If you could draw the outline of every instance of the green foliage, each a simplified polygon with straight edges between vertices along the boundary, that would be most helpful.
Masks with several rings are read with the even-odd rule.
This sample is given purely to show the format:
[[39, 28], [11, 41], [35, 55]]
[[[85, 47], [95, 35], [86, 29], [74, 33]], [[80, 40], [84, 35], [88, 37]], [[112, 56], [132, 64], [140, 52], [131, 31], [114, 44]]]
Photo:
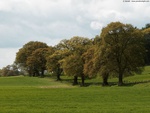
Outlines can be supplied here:
[[57, 80], [60, 80], [60, 77], [63, 70], [62, 71], [60, 60], [62, 60], [67, 54], [68, 56], [68, 51], [66, 50], [57, 50], [56, 48], [55, 52], [47, 57], [47, 61], [46, 66], [49, 72], [52, 73], [57, 76]]
[[82, 79], [82, 85], [84, 85], [84, 79], [85, 75], [83, 71], [85, 70], [83, 70], [84, 64], [83, 58], [82, 56], [92, 44], [92, 41], [86, 38], [80, 37], [75, 37], [71, 38], [71, 39], [67, 41], [65, 39], [65, 45], [68, 45], [66, 46], [62, 46], [67, 48], [63, 48], [66, 49], [69, 51], [70, 55], [68, 55], [68, 56], [64, 58], [60, 61], [64, 72], [67, 75], [74, 76], [74, 84], [78, 83], [77, 82], [77, 77], [81, 77]]
[[84, 60], [84, 69], [83, 70], [84, 74], [89, 76], [90, 77], [96, 76], [97, 74], [97, 73], [96, 69], [94, 65], [94, 59], [95, 55], [94, 57], [95, 51], [95, 47], [93, 44], [82, 56]]
[[144, 30], [150, 28], [150, 23], [148, 23], [145, 25], [146, 26], [141, 29]]
[[10, 65], [6, 65], [8, 66], [2, 68], [0, 71], [0, 76], [15, 76], [20, 74], [22, 72], [20, 71], [19, 71], [18, 67], [14, 64]]
[[[110, 75], [112, 77], [117, 77], [119, 78], [118, 82], [121, 86], [123, 83], [123, 77], [129, 76], [135, 73], [140, 73], [143, 71], [144, 61], [148, 65], [150, 61], [149, 58], [150, 54], [149, 41], [149, 23], [141, 30], [134, 27], [130, 24], [125, 24], [118, 22], [112, 22], [102, 29], [101, 35], [96, 35], [94, 39], [90, 39], [82, 37], [76, 36], [69, 39], [63, 39], [60, 43], [53, 47], [49, 47], [46, 43], [35, 41], [31, 41], [26, 44], [17, 52], [16, 57], [15, 64], [16, 62], [21, 71], [27, 71], [31, 75], [35, 76], [36, 75], [44, 75], [44, 70], [48, 70], [51, 74], [57, 76], [57, 80], [61, 80], [60, 76], [64, 73], [69, 76], [73, 76], [77, 84], [78, 77], [81, 77], [84, 84], [85, 75], [91, 78], [98, 75], [102, 76], [104, 85], [108, 85], [107, 81]], [[10, 70], [9, 74], [13, 73]], [[145, 52], [147, 53], [145, 58]], [[146, 51], [145, 49], [146, 46]]]
[[147, 29], [142, 30], [143, 34], [144, 34], [145, 42], [146, 53], [145, 60], [146, 65], [149, 65], [150, 63], [150, 28], [145, 28]]
[[39, 71], [37, 72], [41, 72], [41, 76], [45, 75], [44, 74], [44, 72], [46, 69], [47, 58], [49, 54], [50, 55], [53, 54], [54, 50], [52, 47], [48, 47], [50, 48], [44, 48], [36, 49], [36, 50], [32, 52], [31, 57], [30, 55], [27, 59], [27, 67], [34, 71], [35, 69]]
[[27, 43], [20, 49], [19, 50], [16, 55], [16, 63], [20, 63], [26, 65], [27, 58], [32, 54], [32, 52], [36, 50], [36, 49], [43, 48], [47, 48], [48, 47], [46, 43], [36, 41], [34, 42], [35, 41], [31, 41]]
[[[19, 67], [25, 67], [26, 69], [30, 74], [34, 72], [39, 73], [37, 69], [35, 71], [35, 66], [33, 69], [33, 65], [32, 68], [30, 68], [31, 66], [28, 66], [28, 64], [31, 64], [28, 60], [32, 61], [30, 62], [35, 62], [35, 59], [32, 57], [29, 57], [32, 55], [33, 56], [32, 53], [36, 50], [42, 48], [48, 48], [48, 45], [45, 43], [36, 41], [34, 42], [35, 41], [31, 41], [26, 44], [20, 49], [19, 50], [16, 55], [16, 58], [15, 63], [18, 64]], [[35, 65], [37, 64], [32, 64]], [[36, 57], [38, 57], [37, 55]]]
[[100, 51], [101, 52], [101, 56], [99, 57], [102, 57], [103, 61], [104, 62], [102, 67], [104, 66], [105, 68], [103, 69], [108, 69], [109, 74], [117, 74], [117, 75], [119, 79], [119, 85], [121, 85], [123, 84], [122, 77], [126, 75], [130, 75], [135, 72], [140, 72], [142, 68], [143, 65], [144, 67], [144, 56], [145, 52], [144, 43], [144, 39], [141, 31], [133, 27], [132, 25], [128, 24], [123, 24], [119, 22], [113, 22], [109, 24], [108, 25], [108, 26], [102, 29], [101, 37], [102, 39], [102, 46], [103, 46]]
[[0, 76], [2, 76], [2, 69], [0, 69]]
[[61, 61], [62, 63], [62, 67], [65, 74], [69, 76], [82, 76], [83, 74], [83, 60], [80, 58], [82, 57], [76, 54], [72, 54], [74, 55], [71, 55], [67, 57]]
[[62, 71], [67, 75], [77, 77], [79, 76], [83, 78], [81, 79], [85, 79], [82, 77], [84, 76], [83, 69], [84, 62], [82, 58], [82, 54], [87, 50], [92, 43], [92, 41], [87, 38], [79, 37], [77, 36], [70, 39], [71, 40], [66, 40], [66, 39], [61, 41], [57, 46], [56, 44], [56, 51], [51, 55], [47, 58], [47, 66], [48, 70], [54, 73], [56, 73], [57, 77], [58, 80], [59, 78], [60, 74], [61, 76]]

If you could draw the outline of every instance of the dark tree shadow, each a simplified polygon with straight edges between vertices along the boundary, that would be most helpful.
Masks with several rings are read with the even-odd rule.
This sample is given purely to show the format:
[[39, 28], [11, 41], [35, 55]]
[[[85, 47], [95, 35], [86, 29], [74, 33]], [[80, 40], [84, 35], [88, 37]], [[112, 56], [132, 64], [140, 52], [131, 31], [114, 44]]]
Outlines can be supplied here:
[[[78, 84], [75, 84], [80, 86], [83, 87], [96, 86], [110, 87], [113, 86], [118, 86], [118, 82], [108, 82], [108, 85], [103, 85], [103, 83], [102, 82], [98, 82], [88, 81], [87, 83], [85, 79], [85, 83], [84, 86], [82, 86], [81, 80], [79, 77], [78, 82]], [[124, 84], [120, 87], [124, 86], [127, 87], [131, 87], [138, 84], [150, 83], [150, 80], [146, 80], [148, 81], [138, 81], [136, 82], [124, 81]], [[63, 77], [62, 79], [57, 82], [60, 82], [74, 85], [73, 82], [73, 78], [66, 78], [64, 79]], [[49, 78], [56, 79], [56, 77], [54, 76], [52, 76]]]
[[139, 84], [150, 83], [150, 80], [146, 80], [148, 81], [144, 81], [132, 82], [127, 82], [122, 86], [130, 86], [128, 87], [133, 86]]

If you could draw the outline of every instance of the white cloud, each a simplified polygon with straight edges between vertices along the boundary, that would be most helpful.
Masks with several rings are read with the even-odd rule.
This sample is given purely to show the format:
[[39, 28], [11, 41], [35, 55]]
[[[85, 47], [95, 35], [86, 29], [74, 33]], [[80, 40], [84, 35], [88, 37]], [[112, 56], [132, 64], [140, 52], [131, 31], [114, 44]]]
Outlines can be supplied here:
[[14, 64], [12, 63], [15, 61], [15, 57], [16, 53], [18, 50], [18, 48], [2, 48], [4, 49], [0, 49], [0, 54], [1, 52], [0, 59], [0, 68], [2, 68], [8, 65]]
[[91, 22], [91, 27], [92, 29], [96, 29], [97, 30], [102, 29], [103, 26], [104, 25], [96, 21], [92, 21], [94, 22]]

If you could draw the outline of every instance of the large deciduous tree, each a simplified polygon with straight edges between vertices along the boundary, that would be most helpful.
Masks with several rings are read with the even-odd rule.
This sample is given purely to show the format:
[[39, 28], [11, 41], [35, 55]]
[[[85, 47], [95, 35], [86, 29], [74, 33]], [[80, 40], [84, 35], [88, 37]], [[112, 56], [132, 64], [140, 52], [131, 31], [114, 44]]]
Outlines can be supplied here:
[[113, 22], [109, 24], [104, 28], [103, 27], [102, 32], [100, 37], [102, 38], [102, 47], [100, 47], [100, 59], [102, 60], [101, 63], [102, 63], [101, 68], [103, 68], [103, 72], [105, 72], [108, 74], [116, 74], [119, 79], [118, 81], [118, 85], [123, 85], [123, 77], [126, 75], [130, 75], [135, 72], [141, 72], [142, 68], [144, 65], [144, 57], [145, 51], [143, 39], [143, 35], [141, 31], [135, 28], [132, 25], [128, 24], [124, 24], [119, 22]]
[[[144, 31], [143, 29], [142, 31], [144, 35], [145, 40], [145, 44], [146, 52], [145, 61], [146, 65], [150, 65], [150, 27], [145, 27]], [[150, 25], [149, 23], [148, 25], [145, 26], [147, 26]]]
[[27, 59], [27, 67], [32, 70], [35, 71], [35, 72], [32, 72], [32, 73], [34, 77], [37, 71], [38, 76], [39, 75], [41, 75], [42, 78], [44, 76], [44, 72], [46, 69], [47, 57], [52, 54], [53, 54], [54, 50], [52, 47], [48, 47], [50, 48], [44, 48], [36, 49], [36, 50], [32, 52], [31, 57], [30, 55]]
[[35, 41], [31, 41], [27, 43], [20, 49], [19, 50], [16, 55], [16, 59], [15, 62], [18, 66], [23, 67], [30, 73], [31, 72], [35, 72], [36, 71], [38, 73], [37, 69], [34, 68], [34, 71], [33, 68], [29, 68], [28, 63], [27, 65], [27, 61], [30, 59], [28, 59], [36, 49], [43, 48], [48, 48], [48, 45], [46, 43]]
[[58, 81], [62, 79], [60, 77], [63, 71], [63, 70], [59, 61], [63, 59], [68, 53], [67, 51], [63, 50], [55, 50], [55, 52], [47, 57], [47, 63], [46, 64], [48, 71], [52, 73], [57, 76], [57, 79]]
[[89, 76], [90, 77], [96, 76], [98, 72], [97, 71], [95, 67], [95, 58], [96, 54], [95, 56], [96, 50], [96, 48], [98, 44], [99, 44], [101, 39], [100, 38], [98, 35], [93, 39], [92, 38], [92, 43], [87, 50], [83, 53], [82, 57], [84, 60], [84, 67], [83, 71], [84, 69], [84, 74]]
[[108, 70], [109, 68], [103, 65], [106, 63], [104, 61], [102, 56], [101, 58], [102, 53], [103, 53], [102, 49], [101, 40], [100, 36], [97, 35], [94, 39], [93, 41], [93, 45], [91, 45], [91, 47], [83, 54], [84, 62], [84, 73], [90, 77], [94, 77], [98, 75], [102, 76], [103, 81], [102, 85], [104, 86], [108, 85], [108, 82], [107, 82], [109, 75]]
[[84, 74], [89, 76], [90, 78], [97, 75], [97, 71], [95, 69], [94, 64], [94, 60], [95, 54], [94, 56], [95, 52], [95, 47], [94, 46], [95, 45], [91, 46], [92, 47], [88, 49], [82, 56], [84, 60], [84, 65], [83, 70]]
[[62, 67], [64, 71], [65, 74], [68, 75], [73, 76], [74, 78], [74, 84], [77, 84], [78, 83], [77, 78], [80, 77], [81, 77], [82, 81], [82, 85], [84, 86], [84, 83], [85, 75], [83, 71], [84, 63], [84, 61], [82, 57], [83, 53], [89, 48], [92, 43], [92, 41], [91, 40], [87, 38], [80, 37], [76, 36], [78, 37], [74, 37], [67, 41], [64, 42], [66, 42], [65, 46], [66, 44], [65, 49], [66, 49], [70, 52], [70, 56], [69, 54], [66, 58], [63, 59], [61, 63], [62, 63]]
[[82, 58], [78, 55], [77, 54], [73, 54], [69, 56], [62, 60], [63, 61], [62, 65], [64, 73], [69, 76], [74, 76], [74, 84], [73, 82], [74, 85], [78, 84], [77, 77], [81, 77], [82, 79], [82, 85], [84, 85], [84, 79], [83, 66], [83, 62]]

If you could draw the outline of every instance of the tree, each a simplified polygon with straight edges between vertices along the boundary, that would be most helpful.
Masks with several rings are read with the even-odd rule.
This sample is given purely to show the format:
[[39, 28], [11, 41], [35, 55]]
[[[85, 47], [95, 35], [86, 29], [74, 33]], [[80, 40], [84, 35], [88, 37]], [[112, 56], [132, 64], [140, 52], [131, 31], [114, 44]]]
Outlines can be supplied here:
[[95, 47], [93, 44], [82, 56], [84, 60], [84, 66], [83, 70], [84, 74], [89, 76], [90, 77], [96, 76], [97, 74], [97, 73], [94, 66], [94, 60], [95, 54], [94, 56], [95, 52]]
[[9, 70], [10, 65], [7, 66], [2, 68], [1, 72], [1, 76], [8, 76], [8, 74], [6, 74], [10, 71]]
[[150, 23], [148, 23], [145, 25], [146, 26], [141, 29], [144, 30], [150, 28]]
[[29, 66], [27, 64], [27, 60], [30, 60], [28, 59], [36, 49], [43, 48], [48, 48], [48, 45], [46, 43], [35, 41], [31, 41], [27, 43], [20, 49], [19, 50], [16, 55], [16, 58], [15, 63], [20, 67], [25, 67], [29, 74], [32, 74], [29, 72], [34, 72], [39, 73], [34, 67], [35, 70], [32, 69], [34, 68], [29, 68]]
[[55, 46], [55, 52], [47, 58], [47, 65], [48, 71], [56, 75], [57, 76], [57, 80], [61, 80], [61, 79], [60, 77], [63, 71], [63, 69], [61, 65], [62, 62], [60, 61], [71, 54], [71, 50], [73, 49], [69, 42], [70, 41], [66, 39], [61, 41], [60, 42], [60, 43]]
[[102, 85], [104, 86], [108, 85], [108, 82], [107, 81], [109, 76], [108, 69], [106, 66], [102, 66], [104, 65], [104, 61], [102, 57], [101, 58], [102, 51], [103, 53], [102, 49], [101, 40], [100, 36], [97, 35], [94, 39], [93, 41], [93, 45], [91, 45], [91, 47], [82, 55], [84, 59], [84, 73], [90, 77], [94, 77], [98, 75], [102, 76], [103, 80], [103, 81]]
[[0, 69], [0, 76], [2, 76], [2, 69]]
[[119, 22], [113, 22], [109, 24], [104, 29], [103, 27], [102, 32], [100, 37], [102, 38], [102, 46], [100, 49], [100, 56], [102, 60], [103, 65], [100, 66], [103, 68], [103, 72], [105, 72], [112, 75], [117, 74], [118, 79], [119, 77], [118, 84], [119, 85], [123, 85], [123, 76], [128, 75], [130, 75], [136, 72], [141, 72], [144, 65], [144, 57], [145, 51], [143, 37], [141, 31], [133, 27], [132, 25], [128, 24], [123, 24]]
[[148, 28], [150, 27], [146, 28], [143, 30], [142, 31], [144, 35], [145, 43], [146, 52], [145, 61], [146, 65], [150, 65], [150, 28]]
[[[44, 72], [46, 69], [46, 64], [48, 55], [49, 55], [53, 54], [54, 50], [52, 47], [48, 47], [50, 48], [44, 48], [36, 49], [36, 50], [32, 52], [31, 57], [30, 55], [27, 59], [27, 64], [28, 68], [29, 68], [36, 71], [36, 69], [38, 73], [39, 72], [41, 72], [37, 74], [39, 75], [40, 74], [42, 78], [44, 76]], [[36, 72], [33, 72], [34, 77], [36, 73]]]
[[103, 81], [102, 85], [105, 86], [109, 85], [108, 82], [108, 78], [110, 74], [109, 74], [113, 69], [112, 70], [113, 65], [109, 64], [109, 65], [106, 64], [110, 61], [107, 60], [108, 56], [110, 56], [110, 54], [106, 54], [107, 51], [105, 49], [103, 45], [97, 45], [95, 50], [94, 61], [93, 60], [94, 64], [94, 69], [97, 74], [101, 76], [102, 76]]
[[58, 82], [60, 80], [62, 79], [60, 77], [63, 70], [61, 67], [61, 65], [59, 61], [62, 60], [67, 52], [64, 52], [64, 49], [63, 51], [61, 50], [56, 50], [53, 54], [47, 57], [47, 61], [46, 65], [49, 72], [54, 73], [57, 77]]
[[15, 76], [20, 75], [20, 72], [17, 66], [15, 65], [17, 64], [13, 64], [11, 65], [7, 65], [5, 68], [4, 66], [2, 70], [1, 71], [1, 76]]
[[73, 76], [74, 78], [74, 84], [78, 84], [78, 77], [81, 77], [82, 81], [82, 86], [84, 86], [84, 84], [85, 76], [86, 76], [83, 72], [84, 61], [82, 57], [83, 53], [89, 48], [92, 43], [92, 41], [87, 38], [79, 37], [74, 37], [69, 40], [66, 40], [65, 42], [65, 46], [62, 46], [69, 51], [69, 55], [62, 60], [60, 61], [62, 65], [63, 70], [66, 75]]
[[84, 52], [82, 56], [84, 60], [84, 74], [89, 76], [90, 77], [96, 76], [98, 72], [97, 71], [95, 67], [95, 55], [97, 46], [100, 42], [101, 41], [100, 36], [97, 35], [97, 37], [96, 35], [94, 39], [92, 39], [92, 43], [88, 49]]
[[83, 66], [83, 62], [82, 58], [78, 55], [77, 54], [73, 54], [69, 56], [64, 59], [63, 59], [62, 63], [63, 61], [62, 66], [63, 70], [66, 75], [70, 76], [74, 76], [74, 84], [73, 82], [74, 85], [78, 84], [77, 77], [79, 77], [79, 75], [82, 79], [82, 84], [84, 87], [84, 79]]

